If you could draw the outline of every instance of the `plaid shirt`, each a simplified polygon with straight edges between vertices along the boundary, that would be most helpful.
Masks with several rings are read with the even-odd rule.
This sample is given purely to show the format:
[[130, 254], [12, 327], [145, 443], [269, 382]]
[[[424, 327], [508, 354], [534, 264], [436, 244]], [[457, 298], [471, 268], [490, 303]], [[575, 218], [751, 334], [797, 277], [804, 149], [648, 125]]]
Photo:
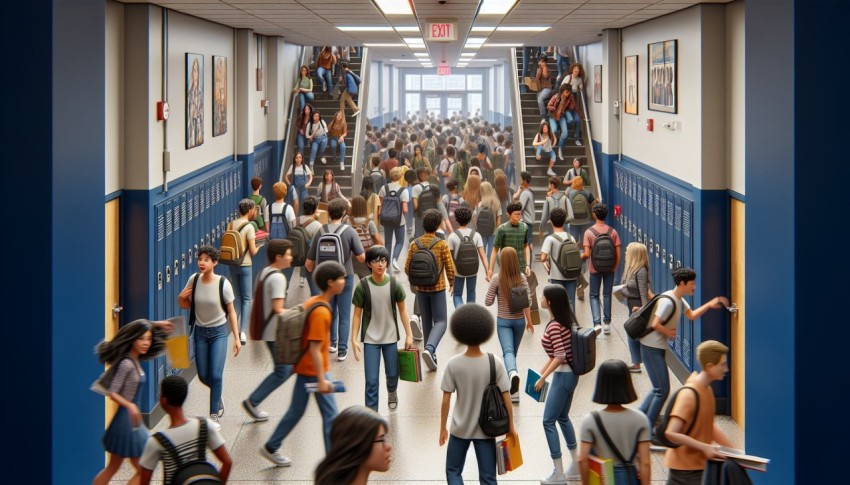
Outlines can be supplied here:
[[521, 221], [516, 227], [509, 221], [500, 225], [496, 230], [494, 242], [494, 247], [499, 250], [505, 247], [513, 247], [517, 252], [519, 260], [520, 271], [524, 272], [526, 265], [524, 248], [526, 243], [528, 225]]
[[[450, 286], [454, 285], [455, 271], [454, 262], [447, 241], [441, 240], [435, 244], [432, 250], [445, 274]], [[437, 292], [446, 289], [446, 278], [440, 277], [436, 285], [429, 287], [425, 287], [410, 285], [418, 292]], [[409, 273], [410, 264], [414, 253], [420, 249], [416, 244], [416, 238], [410, 244], [407, 259], [405, 265], [405, 272]], [[426, 233], [420, 238], [422, 247], [427, 247], [431, 242], [438, 235]]]

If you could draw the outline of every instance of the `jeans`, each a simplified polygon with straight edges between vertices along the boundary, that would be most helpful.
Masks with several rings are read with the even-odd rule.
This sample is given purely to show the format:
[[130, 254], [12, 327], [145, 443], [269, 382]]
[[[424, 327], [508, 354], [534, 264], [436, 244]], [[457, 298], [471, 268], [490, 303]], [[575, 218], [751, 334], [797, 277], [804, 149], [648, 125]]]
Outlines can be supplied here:
[[602, 285], [602, 299], [603, 311], [602, 322], [611, 323], [611, 301], [614, 276], [614, 272], [602, 273], [596, 273], [590, 272], [589, 291], [592, 317], [594, 325], [600, 324], [600, 300], [599, 296], [600, 284]]
[[342, 142], [338, 141], [338, 138], [331, 138], [330, 143], [331, 153], [337, 158], [337, 162], [344, 163], [345, 158], [346, 154], [346, 145], [344, 139]]
[[464, 304], [463, 297], [464, 284], [466, 284], [467, 292], [467, 299], [466, 303], [475, 303], [475, 294], [477, 275], [468, 277], [456, 276], [454, 281], [453, 300], [454, 307], [456, 308]]
[[508, 186], [510, 187], [514, 186], [515, 174], [515, 164], [512, 160], [506, 164], [505, 169], [505, 174], [507, 178]]
[[227, 352], [228, 334], [229, 324], [225, 323], [214, 327], [195, 326], [194, 334], [195, 360], [199, 381], [210, 389], [210, 401], [209, 410], [210, 414], [217, 414], [220, 408], [223, 388], [223, 374]]
[[[549, 116], [549, 122], [550, 130], [554, 136], [561, 132], [557, 146], [562, 147], [561, 141], [561, 137], [565, 136], [564, 134], [568, 132], [568, 128], [566, 119], [563, 115], [561, 118], [557, 119], [553, 116]], [[566, 142], [566, 138], [564, 138], [564, 145]]]
[[556, 459], [562, 456], [556, 424], [561, 428], [568, 450], [576, 449], [577, 445], [574, 427], [569, 418], [569, 414], [575, 390], [578, 383], [578, 377], [572, 372], [557, 372], [552, 372], [552, 378], [547, 399], [545, 403], [543, 418], [543, 426], [551, 458]]
[[[549, 159], [554, 162], [556, 159], [556, 155], [554, 149], [550, 149], [547, 154], [549, 155]], [[536, 147], [536, 155], [542, 157], [543, 152], [544, 154], [543, 146], [542, 145]]]
[[352, 298], [354, 289], [354, 274], [348, 274], [345, 278], [346, 282], [342, 293], [334, 297], [330, 307], [334, 310], [333, 320], [331, 328], [331, 346], [338, 346], [339, 353], [343, 353], [347, 351], [350, 332], [350, 326]]
[[553, 90], [550, 88], [542, 88], [539, 92], [537, 96], [537, 101], [540, 114], [541, 117], [546, 116], [548, 112], [547, 107], [547, 103], [551, 98], [553, 94]]
[[[581, 141], [581, 129], [580, 122], [581, 124], [581, 119], [576, 111], [565, 111], [564, 116], [567, 121], [568, 126], [572, 124], [574, 131], [574, 140]], [[566, 139], [562, 133], [562, 137], [565, 145]]]
[[480, 484], [497, 485], [496, 474], [496, 447], [494, 438], [474, 439], [463, 439], [450, 434], [448, 442], [446, 461], [446, 476], [448, 485], [463, 485], [462, 473], [468, 449], [470, 444], [474, 446], [478, 467]]
[[311, 103], [314, 101], [314, 93], [310, 92], [299, 92], [299, 100], [300, 110], [303, 111], [304, 107], [308, 102]]
[[497, 334], [503, 353], [504, 366], [509, 373], [517, 370], [516, 358], [516, 354], [521, 342], [525, 328], [525, 318], [511, 319], [497, 318], [496, 326]]
[[392, 260], [397, 260], [403, 248], [404, 242], [406, 238], [405, 235], [405, 226], [403, 225], [398, 227], [384, 226], [385, 243], [385, 247], [392, 251], [390, 255]]
[[[565, 147], [569, 136], [569, 124], [566, 112], [561, 118], [556, 121], [559, 129], [558, 147], [561, 148]], [[550, 129], [554, 121], [550, 117]]]
[[398, 355], [397, 343], [393, 342], [388, 344], [374, 344], [364, 343], [365, 393], [365, 405], [373, 410], [378, 411], [379, 394], [379, 376], [381, 356], [383, 355], [385, 373], [388, 392], [395, 392], [398, 387], [399, 378]]
[[[307, 406], [310, 393], [306, 391], [305, 384], [318, 382], [317, 377], [305, 376], [297, 374], [289, 409], [284, 415], [265, 445], [268, 450], [277, 451], [281, 446], [283, 441], [303, 416]], [[323, 434], [326, 452], [330, 451], [330, 434], [331, 426], [338, 413], [336, 401], [334, 393], [324, 394], [314, 393], [323, 421]], [[325, 378], [330, 379], [326, 374]]]
[[314, 138], [311, 144], [311, 152], [310, 156], [309, 161], [310, 166], [312, 167], [316, 158], [318, 152], [323, 157], [327, 146], [328, 140], [327, 136], [322, 136], [317, 138]]
[[303, 156], [305, 153], [305, 148], [307, 144], [307, 140], [306, 135], [298, 133], [296, 141], [297, 142], [298, 152], [302, 154]]
[[317, 296], [320, 292], [317, 284], [315, 283], [312, 272], [307, 271], [306, 267], [301, 267], [301, 274], [307, 281], [309, 285], [310, 291], [311, 296]]
[[558, 73], [558, 78], [560, 79], [563, 77], [563, 73], [569, 69], [569, 56], [563, 56], [556, 54], [556, 58]]
[[[641, 347], [640, 340], [635, 338], [629, 337], [627, 334], [627, 339], [631, 360], [632, 365], [640, 364], [642, 362], [641, 355]], [[631, 305], [628, 305], [629, 316], [631, 316], [633, 312], [632, 313]]]
[[425, 347], [434, 355], [439, 344], [447, 328], [447, 306], [445, 290], [433, 292], [426, 292], [420, 291], [415, 294], [419, 302], [421, 314], [421, 319], [424, 336], [426, 342]]
[[484, 241], [484, 249], [487, 262], [490, 260], [491, 254], [494, 246], [495, 234], [491, 234], [491, 235], [487, 237]]
[[330, 93], [333, 91], [332, 72], [331, 70], [322, 67], [318, 67], [316, 72], [321, 82], [324, 91]]
[[572, 310], [575, 314], [576, 311], [575, 306], [575, 299], [577, 283], [577, 280], [558, 280], [550, 279], [550, 283], [559, 285], [563, 287], [567, 290], [568, 299]]
[[234, 307], [239, 318], [240, 326], [240, 331], [246, 331], [247, 325], [250, 318], [250, 308], [252, 297], [252, 266], [230, 266], [230, 279], [236, 300], [239, 304], [234, 303]]
[[[257, 406], [267, 397], [285, 382], [292, 374], [292, 365], [274, 364], [273, 372], [266, 377], [261, 383], [250, 395], [248, 399], [252, 406]], [[274, 358], [275, 342], [267, 340], [266, 344], [273, 359]]]
[[667, 366], [665, 358], [666, 354], [666, 349], [659, 349], [641, 344], [641, 355], [645, 369], [650, 379], [652, 386], [652, 390], [647, 395], [638, 409], [648, 417], [650, 424], [650, 429], [653, 430], [655, 421], [658, 417], [663, 406], [670, 392], [670, 384]]

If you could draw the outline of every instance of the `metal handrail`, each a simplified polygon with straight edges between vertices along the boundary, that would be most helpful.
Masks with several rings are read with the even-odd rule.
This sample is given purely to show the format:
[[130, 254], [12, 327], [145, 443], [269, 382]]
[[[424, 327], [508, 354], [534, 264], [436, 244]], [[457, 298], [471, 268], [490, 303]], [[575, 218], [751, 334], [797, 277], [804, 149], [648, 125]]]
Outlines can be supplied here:
[[[591, 162], [594, 167], [593, 175], [594, 177], [594, 184], [598, 191], [598, 198], [599, 202], [603, 202], [603, 193], [599, 178], [599, 167], [596, 162], [592, 136], [589, 113], [587, 107], [586, 89], [582, 89], [580, 92], [582, 108], [586, 130], [588, 135], [587, 140]], [[573, 45], [573, 56], [577, 64], [579, 62], [578, 51], [577, 47]], [[585, 82], [586, 78], [581, 80]]]
[[526, 169], [525, 165], [526, 161], [525, 153], [521, 98], [519, 77], [517, 74], [519, 67], [517, 61], [517, 48], [510, 48], [510, 59], [512, 71], [511, 80], [512, 93], [511, 102], [512, 115], [514, 130], [514, 159], [519, 165], [515, 167], [515, 174], [519, 174]]
[[[367, 110], [369, 99], [369, 75], [371, 70], [368, 64], [369, 49], [365, 47], [361, 47], [360, 77], [361, 81], [358, 99], [358, 106], [360, 113], [356, 121], [353, 146], [351, 171], [352, 175], [352, 197], [360, 193], [360, 188], [365, 170], [368, 170], [368, 161], [360, 161], [361, 153], [363, 150], [365, 142], [365, 135], [367, 115]], [[354, 170], [358, 163], [361, 163], [361, 170]]]
[[[297, 127], [295, 122], [296, 118], [296, 108], [298, 105], [298, 95], [292, 95], [290, 101], [290, 106], [289, 113], [284, 132], [288, 132], [285, 143], [283, 158], [280, 165], [279, 181], [285, 181], [284, 174], [286, 173], [287, 165], [293, 158], [294, 151], [297, 144]], [[296, 83], [300, 82], [300, 67], [307, 64], [307, 56], [309, 51], [307, 46], [302, 46], [300, 61], [295, 67], [296, 72], [295, 79]]]

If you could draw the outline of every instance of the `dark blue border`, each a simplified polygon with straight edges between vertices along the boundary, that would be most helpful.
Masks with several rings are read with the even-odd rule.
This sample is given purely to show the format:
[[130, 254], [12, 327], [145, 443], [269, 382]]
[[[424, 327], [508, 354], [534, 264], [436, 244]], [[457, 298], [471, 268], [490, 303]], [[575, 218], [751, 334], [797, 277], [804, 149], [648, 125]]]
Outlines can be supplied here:
[[727, 195], [732, 198], [744, 203], [746, 203], [746, 196], [733, 190], [729, 189], [727, 189]]
[[113, 192], [106, 195], [103, 202], [107, 203], [111, 201], [119, 198], [123, 195], [124, 189], [120, 189], [118, 190]]

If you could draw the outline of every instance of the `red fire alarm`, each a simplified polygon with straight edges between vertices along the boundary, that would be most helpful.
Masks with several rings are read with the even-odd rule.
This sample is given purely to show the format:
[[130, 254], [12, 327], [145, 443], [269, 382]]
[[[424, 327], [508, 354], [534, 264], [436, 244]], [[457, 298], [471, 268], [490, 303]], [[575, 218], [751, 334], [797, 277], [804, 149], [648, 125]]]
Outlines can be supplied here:
[[652, 119], [647, 119], [646, 126], [647, 131], [652, 132], [654, 131], [654, 120]]
[[618, 205], [614, 205], [614, 216], [616, 217], [620, 217], [622, 213], [621, 206], [622, 205], [616, 204]]
[[169, 105], [168, 105], [167, 101], [158, 101], [157, 104], [157, 121], [164, 121], [168, 119], [170, 111]]

